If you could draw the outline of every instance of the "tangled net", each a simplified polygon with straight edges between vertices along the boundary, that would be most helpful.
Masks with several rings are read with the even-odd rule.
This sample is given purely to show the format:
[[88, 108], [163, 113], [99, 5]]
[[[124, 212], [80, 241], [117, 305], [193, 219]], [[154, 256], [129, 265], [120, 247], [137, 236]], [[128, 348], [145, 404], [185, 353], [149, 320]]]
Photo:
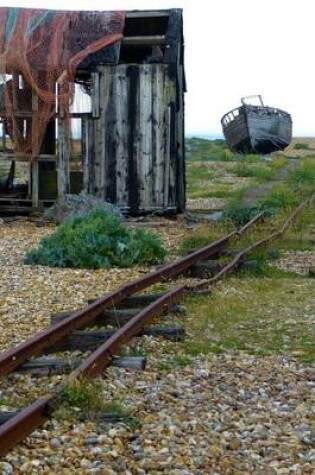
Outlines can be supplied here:
[[112, 12], [84, 11], [57, 11], [40, 9], [2, 8], [0, 10], [0, 119], [6, 132], [12, 140], [14, 153], [20, 153], [35, 158], [39, 154], [47, 126], [57, 110], [62, 112], [64, 117], [69, 117], [69, 109], [74, 95], [74, 83], [77, 67], [89, 56], [121, 40], [124, 25], [125, 13], [120, 11]]

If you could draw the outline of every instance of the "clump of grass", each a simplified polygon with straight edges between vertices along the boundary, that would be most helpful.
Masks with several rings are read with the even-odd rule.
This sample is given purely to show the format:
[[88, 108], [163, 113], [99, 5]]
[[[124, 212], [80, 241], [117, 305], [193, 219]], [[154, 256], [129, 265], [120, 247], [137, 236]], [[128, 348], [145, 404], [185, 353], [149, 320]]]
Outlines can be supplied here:
[[307, 143], [296, 143], [293, 148], [297, 150], [305, 150], [309, 149], [309, 144]]
[[241, 157], [241, 161], [242, 163], [253, 164], [257, 164], [261, 162], [261, 159], [259, 155], [253, 154], [243, 154], [239, 157]]
[[235, 169], [235, 174], [240, 177], [248, 177], [255, 178], [259, 182], [267, 181], [271, 179], [275, 176], [276, 171], [285, 166], [287, 162], [287, 158], [283, 156], [277, 156], [270, 161], [264, 161], [258, 156], [254, 155], [256, 161], [251, 159], [252, 155], [247, 155], [245, 160], [239, 163]]
[[299, 187], [303, 185], [311, 185], [315, 188], [315, 158], [305, 157], [301, 162], [300, 167], [292, 172], [290, 178], [290, 183], [295, 187]]
[[240, 177], [250, 177], [254, 178], [258, 181], [266, 181], [270, 179], [274, 176], [275, 171], [270, 167], [267, 165], [262, 164], [257, 166], [250, 166], [244, 163], [240, 163], [236, 168], [235, 170], [235, 174]]
[[60, 399], [63, 404], [69, 407], [75, 407], [80, 409], [95, 410], [102, 410], [106, 404], [104, 401], [104, 395], [103, 386], [101, 382], [97, 380], [90, 381], [73, 379], [66, 385], [61, 389], [60, 395]]
[[161, 370], [172, 370], [176, 368], [186, 366], [190, 364], [191, 364], [191, 358], [188, 357], [184, 355], [181, 355], [177, 354], [179, 355], [174, 355], [161, 362], [160, 361], [159, 368]]
[[134, 428], [138, 427], [139, 421], [133, 417], [129, 409], [125, 407], [122, 403], [116, 401], [114, 402], [110, 401], [104, 397], [104, 392], [102, 383], [98, 380], [86, 381], [88, 380], [72, 380], [62, 388], [59, 396], [60, 398], [61, 406], [57, 413], [57, 417], [64, 415], [67, 415], [73, 411], [78, 411], [93, 415], [95, 417], [96, 414], [113, 414], [129, 425]]
[[288, 162], [288, 160], [286, 156], [282, 155], [276, 155], [270, 163], [269, 161], [269, 165], [273, 170], [277, 170], [283, 168]]
[[60, 401], [61, 403], [55, 414], [56, 419], [61, 419], [66, 418], [69, 420], [76, 420], [78, 412], [88, 418], [97, 419], [107, 414], [110, 414], [121, 420], [126, 424], [133, 428], [137, 428], [140, 424], [138, 420], [132, 415], [130, 410], [123, 404], [117, 401], [113, 402], [105, 399], [100, 381], [94, 381], [73, 380], [63, 387], [60, 394]]
[[57, 267], [90, 268], [107, 268], [112, 266], [129, 267], [138, 264], [155, 264], [163, 262], [166, 251], [158, 235], [141, 230], [130, 230], [120, 222], [118, 216], [104, 209], [95, 209], [84, 215], [70, 219], [61, 224], [53, 234], [42, 239], [38, 248], [29, 252], [24, 260], [25, 264], [36, 264]]
[[300, 201], [300, 196], [289, 186], [284, 184], [275, 188], [274, 187], [263, 201], [263, 207], [271, 209], [275, 211], [277, 210], [281, 210], [285, 209], [292, 208], [298, 205]]
[[219, 221], [209, 228], [209, 225], [204, 225], [200, 226], [191, 232], [189, 236], [182, 239], [179, 246], [178, 251], [179, 255], [186, 255], [195, 250], [199, 249], [208, 245], [212, 242], [216, 240], [229, 232], [234, 228], [233, 223], [228, 221]]

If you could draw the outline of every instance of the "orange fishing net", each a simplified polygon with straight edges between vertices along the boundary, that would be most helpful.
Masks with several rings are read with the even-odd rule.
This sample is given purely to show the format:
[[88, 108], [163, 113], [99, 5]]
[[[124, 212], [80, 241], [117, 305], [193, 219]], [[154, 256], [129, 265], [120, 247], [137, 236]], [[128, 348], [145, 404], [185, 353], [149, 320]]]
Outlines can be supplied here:
[[21, 153], [34, 159], [40, 152], [47, 125], [56, 112], [56, 108], [62, 109], [65, 117], [69, 114], [69, 109], [74, 92], [74, 81], [77, 67], [89, 56], [122, 39], [125, 16], [124, 12], [70, 11], [58, 11], [38, 9], [0, 8], [0, 118], [12, 141], [14, 153]]

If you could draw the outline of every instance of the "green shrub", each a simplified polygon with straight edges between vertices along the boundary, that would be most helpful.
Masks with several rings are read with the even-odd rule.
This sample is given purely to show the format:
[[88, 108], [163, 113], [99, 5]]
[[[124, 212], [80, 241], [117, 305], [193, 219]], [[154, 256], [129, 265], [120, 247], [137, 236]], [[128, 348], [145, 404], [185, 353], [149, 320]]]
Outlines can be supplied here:
[[31, 251], [27, 254], [24, 263], [29, 264], [36, 264], [57, 267], [95, 268], [107, 268], [112, 266], [129, 267], [138, 264], [155, 264], [163, 262], [166, 252], [159, 237], [146, 231], [140, 230], [131, 230], [125, 227], [119, 220], [118, 216], [102, 209], [95, 209], [84, 215], [67, 220], [59, 226], [53, 234], [42, 239], [37, 249]]

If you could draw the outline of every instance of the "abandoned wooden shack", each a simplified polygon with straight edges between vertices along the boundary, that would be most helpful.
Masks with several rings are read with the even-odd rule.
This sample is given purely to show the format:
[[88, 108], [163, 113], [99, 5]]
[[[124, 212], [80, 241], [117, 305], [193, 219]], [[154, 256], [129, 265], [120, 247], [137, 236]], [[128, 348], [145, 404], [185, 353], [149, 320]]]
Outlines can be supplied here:
[[[178, 9], [146, 11], [108, 12], [59, 12], [47, 10], [0, 8], [0, 124], [0, 212], [8, 209], [19, 210], [45, 208], [70, 193], [78, 193], [83, 190], [117, 206], [124, 212], [135, 214], [153, 212], [182, 212], [185, 206], [184, 102], [185, 82], [182, 10]], [[17, 54], [19, 42], [28, 45], [22, 60]]]

